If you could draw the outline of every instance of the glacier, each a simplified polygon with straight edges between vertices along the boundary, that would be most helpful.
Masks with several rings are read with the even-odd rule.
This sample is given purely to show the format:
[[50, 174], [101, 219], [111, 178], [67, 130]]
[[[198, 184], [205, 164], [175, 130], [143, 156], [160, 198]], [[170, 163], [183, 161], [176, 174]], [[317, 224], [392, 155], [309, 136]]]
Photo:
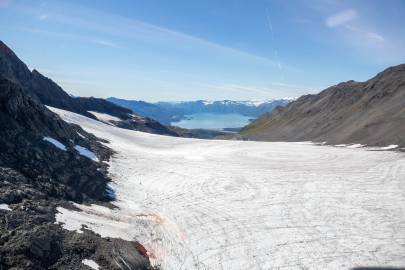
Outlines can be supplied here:
[[122, 129], [66, 111], [50, 108], [66, 121], [79, 125], [88, 132], [109, 141], [108, 146], [116, 152], [109, 162], [109, 174], [113, 181], [110, 186], [114, 190], [116, 199], [113, 203], [117, 208], [112, 209], [98, 205], [76, 205], [81, 211], [59, 208], [55, 218], [65, 229], [81, 231], [83, 225], [104, 237], [119, 237], [126, 240], [137, 240], [146, 248], [152, 263], [166, 269], [347, 269], [359, 266], [388, 266], [399, 267], [405, 265], [405, 153], [397, 151], [371, 151], [366, 148], [337, 147], [302, 143], [204, 140], [168, 137]]

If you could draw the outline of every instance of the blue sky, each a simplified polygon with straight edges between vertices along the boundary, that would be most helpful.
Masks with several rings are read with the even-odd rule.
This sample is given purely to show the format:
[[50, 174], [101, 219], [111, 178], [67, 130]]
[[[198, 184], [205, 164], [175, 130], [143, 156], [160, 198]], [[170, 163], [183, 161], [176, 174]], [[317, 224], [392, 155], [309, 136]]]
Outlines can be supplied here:
[[308, 93], [315, 93], [331, 85], [352, 79], [362, 81], [367, 79], [389, 66], [405, 62], [405, 0], [359, 0], [355, 1], [333, 0], [294, 1], [274, 0], [213, 0], [193, 1], [123, 0], [119, 1], [107, 0], [36, 1], [0, 0], [0, 39], [10, 46], [30, 68], [34, 68], [57, 82], [67, 91], [75, 95], [105, 97], [113, 96], [151, 101], [165, 100], [226, 99], [242, 100], [293, 97]]

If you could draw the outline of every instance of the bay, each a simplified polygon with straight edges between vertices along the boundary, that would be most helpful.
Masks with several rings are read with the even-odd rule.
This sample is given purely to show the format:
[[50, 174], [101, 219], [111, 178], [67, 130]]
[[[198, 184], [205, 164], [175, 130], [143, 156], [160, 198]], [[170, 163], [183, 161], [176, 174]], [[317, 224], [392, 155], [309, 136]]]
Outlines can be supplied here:
[[172, 122], [171, 125], [176, 126], [183, 128], [190, 129], [203, 129], [222, 130], [226, 128], [240, 128], [250, 123], [250, 119], [252, 119], [252, 117], [234, 113], [230, 114], [206, 113], [195, 113], [197, 114], [186, 115], [186, 119], [183, 119], [177, 122]]

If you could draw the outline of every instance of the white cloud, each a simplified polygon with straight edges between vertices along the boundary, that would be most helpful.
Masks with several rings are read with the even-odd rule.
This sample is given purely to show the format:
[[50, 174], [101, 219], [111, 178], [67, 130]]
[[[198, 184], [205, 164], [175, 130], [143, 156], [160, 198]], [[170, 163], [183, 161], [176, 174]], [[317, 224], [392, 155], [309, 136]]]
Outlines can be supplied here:
[[245, 93], [246, 92], [250, 93], [263, 94], [267, 95], [271, 94], [272, 90], [273, 89], [259, 87], [251, 86], [240, 85], [234, 84], [225, 84], [221, 85], [218, 85], [213, 87], [219, 90], [229, 91], [233, 91]]
[[[272, 59], [246, 51], [241, 50], [203, 38], [168, 28], [121, 16], [91, 10], [87, 10], [82, 7], [80, 8], [74, 8], [76, 14], [66, 13], [54, 12], [47, 19], [55, 22], [80, 28], [87, 31], [91, 31], [100, 35], [113, 37], [128, 38], [150, 43], [164, 43], [168, 45], [180, 46], [192, 48], [196, 51], [197, 47], [218, 52], [233, 58], [238, 58], [245, 61], [254, 62], [270, 66], [277, 67], [277, 62]], [[38, 14], [40, 10], [22, 5], [19, 5], [17, 8], [26, 12]], [[99, 44], [111, 47], [116, 47], [114, 43], [110, 42], [99, 42], [88, 38], [88, 40]], [[71, 7], [64, 10], [72, 10], [72, 5]]]
[[98, 37], [85, 36], [83, 35], [68, 33], [59, 32], [47, 31], [39, 29], [25, 29], [27, 30], [34, 33], [64, 38], [79, 40], [82, 40], [88, 42], [94, 43], [102, 46], [114, 48], [119, 48], [119, 46], [113, 42], [108, 40], [98, 38]]
[[302, 90], [304, 87], [296, 85], [283, 83], [279, 82], [269, 83], [270, 87], [252, 86], [236, 84], [229, 83], [212, 85], [206, 85], [206, 87], [215, 89], [223, 91], [237, 92], [247, 94], [253, 94], [257, 97], [260, 96], [266, 98], [273, 98], [277, 97], [273, 94], [278, 94], [286, 90]]
[[378, 34], [373, 32], [369, 32], [368, 34], [367, 32], [367, 36], [371, 39], [382, 42], [386, 41], [385, 40], [383, 36], [382, 38], [382, 36]]
[[364, 38], [368, 39], [372, 41], [381, 42], [385, 42], [385, 38], [381, 35], [375, 32], [373, 32], [357, 27], [350, 25], [345, 25], [344, 27], [348, 30], [349, 30], [356, 35], [356, 38], [360, 38], [364, 39]]
[[100, 45], [107, 46], [107, 47], [118, 48], [118, 46], [114, 43], [110, 41], [94, 38], [88, 38], [88, 41], [96, 43]]
[[266, 9], [266, 15], [267, 25], [270, 30], [270, 31], [272, 34], [273, 36], [273, 25], [271, 20], [270, 17], [268, 9]]
[[343, 11], [335, 14], [327, 18], [325, 23], [326, 23], [327, 26], [332, 28], [335, 27], [345, 24], [357, 18], [357, 13], [356, 11], [352, 9], [348, 9], [348, 10]]
[[39, 20], [43, 21], [48, 19], [48, 15], [44, 14], [39, 16]]

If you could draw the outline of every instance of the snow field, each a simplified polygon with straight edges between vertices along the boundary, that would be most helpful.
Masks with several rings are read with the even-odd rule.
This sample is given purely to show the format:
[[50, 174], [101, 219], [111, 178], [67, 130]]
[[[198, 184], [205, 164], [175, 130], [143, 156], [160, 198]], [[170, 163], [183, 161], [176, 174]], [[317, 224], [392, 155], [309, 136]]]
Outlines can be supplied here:
[[66, 229], [79, 230], [83, 224], [103, 236], [118, 237], [128, 240], [138, 240], [148, 250], [153, 263], [161, 265], [163, 269], [348, 269], [358, 266], [405, 266], [405, 155], [399, 152], [383, 151], [370, 151], [364, 148], [333, 147], [303, 143], [275, 143], [186, 139], [160, 136], [116, 128], [69, 112], [53, 109], [67, 121], [81, 125], [85, 130], [110, 141], [108, 145], [117, 153], [110, 162], [110, 175], [114, 181], [111, 185], [117, 199], [114, 203], [119, 209], [110, 209], [95, 205], [89, 206], [77, 205], [83, 212], [77, 212], [60, 208], [56, 218]]

